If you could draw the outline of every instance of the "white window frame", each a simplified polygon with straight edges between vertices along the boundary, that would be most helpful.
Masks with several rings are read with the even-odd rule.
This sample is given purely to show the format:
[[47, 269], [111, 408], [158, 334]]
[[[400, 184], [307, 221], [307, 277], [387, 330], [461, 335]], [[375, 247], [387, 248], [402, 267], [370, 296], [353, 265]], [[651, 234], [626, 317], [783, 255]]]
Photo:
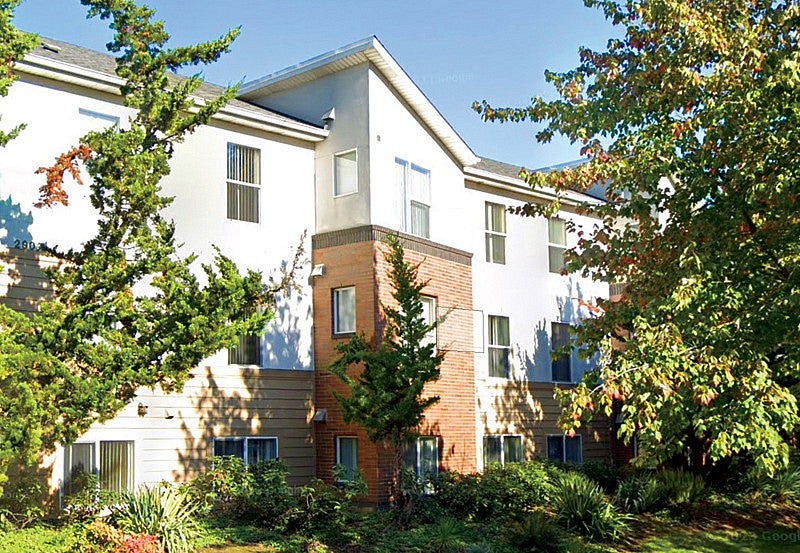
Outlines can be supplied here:
[[63, 447], [63, 453], [64, 456], [62, 465], [63, 469], [62, 487], [66, 485], [71, 476], [71, 467], [67, 468], [67, 458], [71, 457], [68, 452], [68, 449], [75, 445], [93, 445], [93, 466], [92, 473], [98, 477], [98, 487], [102, 481], [102, 477], [100, 469], [101, 465], [101, 449], [100, 444], [104, 442], [122, 442], [131, 444], [132, 458], [129, 459], [129, 471], [131, 484], [127, 491], [135, 491], [137, 483], [137, 466], [138, 452], [137, 441], [134, 439], [116, 439], [112, 437], [90, 440], [84, 439], [80, 439]]
[[239, 441], [243, 442], [243, 454], [242, 461], [245, 466], [249, 466], [250, 464], [248, 457], [248, 441], [253, 440], [272, 440], [275, 444], [275, 458], [269, 460], [275, 460], [279, 459], [279, 440], [277, 436], [219, 436], [212, 439], [212, 457], [214, 454], [215, 446], [218, 441]]
[[558, 459], [550, 459], [549, 450], [549, 440], [552, 438], [560, 438], [562, 442], [562, 459], [559, 461], [564, 463], [571, 462], [566, 460], [567, 453], [566, 448], [566, 440], [568, 439], [572, 440], [577, 439], [579, 444], [580, 460], [575, 464], [580, 465], [583, 463], [583, 450], [582, 435], [577, 433], [576, 433], [574, 437], [570, 437], [564, 434], [548, 434], [546, 437], [546, 452], [548, 460], [554, 460], [558, 461]]
[[[249, 223], [259, 224], [261, 220], [261, 211], [260, 207], [261, 201], [261, 170], [262, 166], [261, 159], [261, 149], [259, 148], [239, 143], [227, 142], [226, 149], [226, 215], [228, 220], [234, 220]], [[230, 164], [231, 148], [242, 148], [250, 150], [256, 153], [258, 167], [253, 169], [255, 179], [254, 182], [243, 181], [233, 178], [230, 172]], [[256, 198], [255, 213], [255, 220], [250, 220], [242, 218], [242, 211], [241, 206], [238, 202], [235, 209], [236, 213], [231, 213], [232, 209], [230, 203], [230, 188], [232, 184], [236, 188], [238, 201], [238, 190], [244, 188], [253, 189]]]
[[[486, 262], [504, 265], [506, 264], [506, 241], [507, 231], [506, 206], [504, 205], [491, 202], [485, 202], [485, 210]], [[502, 229], [494, 229], [494, 222], [493, 211], [498, 208], [502, 211]], [[502, 247], [502, 257], [498, 256], [494, 246], [494, 241], [499, 238], [503, 246]]]
[[[356, 452], [355, 453], [356, 464], [353, 468], [353, 476], [359, 469], [359, 449], [360, 449], [358, 436], [353, 435], [343, 435], [341, 436], [336, 436], [335, 441], [335, 465], [341, 464], [341, 453], [340, 449], [341, 445], [341, 440], [346, 439], [355, 441]], [[353, 480], [345, 475], [346, 476], [338, 480], [340, 482], [347, 482]]]
[[113, 115], [89, 109], [85, 108], [79, 108], [78, 111], [79, 115], [102, 121], [107, 123], [111, 123], [111, 127], [112, 126], [119, 128], [120, 124], [120, 117]]
[[[332, 170], [333, 178], [333, 197], [336, 198], [357, 194], [359, 190], [358, 165], [358, 148], [354, 148], [338, 152], [333, 154], [333, 166]], [[355, 189], [350, 191], [340, 192], [337, 191], [339, 182], [339, 175], [337, 163], [337, 159], [351, 153], [355, 153]]]
[[[437, 321], [437, 301], [436, 297], [424, 295], [420, 298], [423, 304], [429, 304], [428, 312], [430, 315], [430, 320], [423, 320], [427, 324], [432, 324]], [[434, 348], [434, 352], [437, 351], [437, 345], [438, 334], [437, 336], [438, 326], [436, 326], [427, 333], [421, 343], [421, 345], [433, 344]]]
[[[431, 171], [421, 166], [395, 156], [395, 166], [403, 166], [402, 189], [402, 201], [401, 230], [410, 234], [430, 240], [431, 207]], [[412, 198], [409, 190], [412, 180], [412, 171], [425, 175], [427, 182], [427, 198]], [[426, 208], [426, 222], [427, 232], [415, 232], [412, 223], [412, 211], [413, 203]]]
[[551, 321], [550, 341], [551, 363], [551, 382], [559, 382], [570, 383], [574, 381], [573, 374], [572, 359], [571, 348], [570, 349], [570, 353], [565, 354], [561, 359], [566, 359], [569, 379], [565, 380], [557, 380], [554, 378], [555, 364], [557, 360], [552, 358], [552, 352], [562, 346], [556, 346], [553, 342], [555, 325], [566, 327], [568, 335], [568, 342], [571, 347], [572, 339], [569, 336], [569, 329], [571, 325], [568, 323], [560, 321]]
[[[355, 333], [356, 329], [356, 290], [355, 286], [346, 286], [332, 289], [332, 327], [334, 335], [349, 335]], [[353, 314], [352, 329], [343, 329], [339, 328], [339, 316], [340, 296], [341, 292], [352, 290], [352, 310]]]
[[[506, 380], [511, 378], [513, 370], [511, 357], [512, 349], [510, 335], [510, 317], [502, 315], [490, 315], [487, 315], [487, 365], [488, 377], [493, 378], [502, 379]], [[492, 318], [498, 318], [507, 320], [509, 344], [496, 344], [492, 342], [491, 321]], [[508, 363], [508, 373], [504, 376], [497, 376], [492, 374], [492, 356], [490, 352], [493, 350], [505, 350]]]
[[483, 437], [482, 450], [484, 469], [491, 462], [496, 462], [494, 461], [488, 461], [485, 457], [485, 443], [487, 438], [500, 438], [500, 463], [502, 467], [508, 462], [505, 459], [505, 442], [506, 438], [519, 438], [520, 442], [521, 456], [522, 457], [519, 462], [525, 462], [524, 437], [520, 434], [485, 434]]
[[[547, 234], [548, 252], [548, 271], [553, 274], [560, 274], [564, 267], [563, 258], [564, 254], [568, 248], [567, 247], [567, 231], [566, 226], [567, 222], [565, 219], [558, 217], [553, 217], [548, 220]], [[555, 222], [561, 222], [564, 226], [564, 239], [562, 243], [551, 241], [551, 225]], [[560, 250], [562, 259], [562, 266], [557, 271], [552, 267], [551, 260], [553, 250]]]

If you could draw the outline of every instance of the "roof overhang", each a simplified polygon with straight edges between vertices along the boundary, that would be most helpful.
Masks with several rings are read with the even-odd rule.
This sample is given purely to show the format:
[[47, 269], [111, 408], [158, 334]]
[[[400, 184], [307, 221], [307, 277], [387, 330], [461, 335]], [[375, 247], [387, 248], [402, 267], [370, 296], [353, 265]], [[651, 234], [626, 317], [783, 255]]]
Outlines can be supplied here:
[[[121, 95], [120, 88], [124, 83], [123, 79], [117, 76], [29, 53], [25, 58], [14, 65], [14, 71], [20, 74], [26, 74], [119, 96]], [[226, 105], [211, 118], [305, 141], [316, 142], [324, 140], [329, 134], [328, 130], [274, 116], [266, 112], [261, 113]], [[203, 98], [194, 96], [195, 110], [206, 102]]]
[[476, 163], [480, 160], [380, 42], [377, 38], [373, 36], [310, 59], [306, 61], [244, 84], [239, 91], [240, 98], [253, 101], [277, 92], [293, 88], [345, 69], [366, 63], [371, 63], [381, 75], [396, 91], [458, 162], [465, 167]]
[[523, 180], [519, 178], [514, 178], [473, 167], [464, 167], [465, 180], [499, 189], [520, 193], [531, 198], [531, 202], [550, 202], [557, 199], [564, 205], [573, 206], [590, 203], [598, 206], [604, 202], [592, 197], [578, 192], [568, 191], [560, 196], [551, 188], [546, 187], [534, 189]]

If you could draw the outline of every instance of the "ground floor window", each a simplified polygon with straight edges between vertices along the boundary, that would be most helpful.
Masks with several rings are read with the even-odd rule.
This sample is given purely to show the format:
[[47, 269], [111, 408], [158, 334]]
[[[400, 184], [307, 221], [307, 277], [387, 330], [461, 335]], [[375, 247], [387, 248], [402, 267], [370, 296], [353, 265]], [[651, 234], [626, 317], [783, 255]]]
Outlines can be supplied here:
[[65, 447], [64, 483], [66, 494], [77, 493], [82, 480], [81, 476], [91, 474], [96, 475], [100, 489], [115, 492], [133, 491], [135, 485], [134, 474], [134, 441], [104, 441], [78, 442]]
[[434, 436], [421, 436], [407, 440], [403, 450], [403, 465], [407, 468], [413, 469], [418, 479], [422, 480], [427, 478], [426, 492], [431, 493], [433, 490], [431, 479], [438, 475], [438, 437]]
[[343, 466], [344, 472], [339, 479], [342, 481], [352, 481], [355, 477], [356, 472], [358, 469], [358, 438], [350, 436], [341, 436], [336, 438], [336, 453], [335, 464]]
[[582, 464], [582, 437], [578, 435], [571, 437], [564, 435], [552, 435], [547, 437], [547, 451], [548, 459], [558, 461], [576, 464]]
[[278, 458], [278, 439], [275, 437], [225, 437], [221, 438], [215, 438], [213, 444], [213, 452], [214, 456], [232, 456], [240, 458], [247, 465], [252, 465], [262, 461], [274, 460]]
[[517, 435], [487, 435], [483, 440], [484, 466], [493, 463], [498, 463], [503, 464], [523, 461], [522, 437]]

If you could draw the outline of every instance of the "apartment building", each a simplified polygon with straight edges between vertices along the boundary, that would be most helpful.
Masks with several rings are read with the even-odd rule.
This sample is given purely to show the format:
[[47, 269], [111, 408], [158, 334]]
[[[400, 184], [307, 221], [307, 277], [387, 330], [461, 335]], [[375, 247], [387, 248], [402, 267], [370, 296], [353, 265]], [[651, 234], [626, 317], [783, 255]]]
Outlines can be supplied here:
[[[559, 215], [550, 220], [515, 217], [506, 209], [530, 201], [548, 201], [548, 191], [531, 191], [517, 176], [520, 168], [477, 156], [442, 116], [374, 36], [243, 85], [239, 97], [177, 148], [164, 189], [176, 198], [169, 210], [184, 248], [207, 260], [216, 245], [242, 267], [270, 273], [291, 258], [304, 230], [311, 262], [300, 275], [301, 292], [280, 297], [276, 318], [261, 337], [242, 340], [239, 347], [207, 358], [180, 395], [144, 390], [116, 419], [95, 427], [74, 444], [63, 446], [50, 460], [52, 489], [63, 488], [75, 467], [97, 470], [104, 485], [118, 489], [163, 479], [180, 481], [192, 475], [213, 454], [239, 455], [248, 462], [278, 457], [287, 462], [296, 483], [315, 475], [329, 480], [334, 463], [363, 471], [373, 502], [384, 501], [389, 477], [389, 455], [355, 426], [345, 424], [332, 393], [342, 387], [325, 368], [335, 358], [334, 346], [359, 331], [374, 339], [382, 329], [381, 303], [392, 301], [382, 239], [390, 232], [401, 236], [409, 258], [420, 264], [429, 316], [441, 319], [435, 342], [445, 354], [441, 379], [426, 390], [442, 399], [426, 413], [418, 438], [409, 443], [406, 459], [420, 474], [442, 470], [476, 471], [491, 462], [505, 463], [540, 456], [574, 462], [610, 456], [610, 428], [602, 423], [570, 438], [557, 429], [553, 387], [577, 381], [593, 362], [574, 354], [553, 360], [549, 352], [569, 341], [568, 327], [588, 316], [584, 304], [608, 294], [608, 286], [562, 273], [563, 251], [572, 244], [564, 221], [590, 227], [593, 221], [571, 210], [580, 195], [567, 198]], [[50, 40], [17, 67], [20, 78], [0, 105], [6, 125], [26, 121], [29, 128], [0, 154], [0, 245], [6, 272], [0, 276], [0, 298], [18, 309], [32, 309], [47, 289], [39, 268], [48, 262], [35, 248], [40, 243], [68, 247], [91, 235], [93, 223], [86, 197], [75, 187], [70, 208], [33, 209], [39, 182], [33, 172], [71, 145], [87, 130], [110, 124], [124, 125], [128, 114], [120, 101], [111, 57]], [[212, 96], [220, 90], [205, 84], [199, 94]]]

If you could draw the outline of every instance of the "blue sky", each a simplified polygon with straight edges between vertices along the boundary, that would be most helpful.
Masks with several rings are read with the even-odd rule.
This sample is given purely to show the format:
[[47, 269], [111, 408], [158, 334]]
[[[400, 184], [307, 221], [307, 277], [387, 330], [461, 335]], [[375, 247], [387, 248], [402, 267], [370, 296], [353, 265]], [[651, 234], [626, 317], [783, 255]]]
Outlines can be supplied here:
[[[577, 49], [582, 45], [601, 50], [615, 31], [598, 10], [586, 8], [581, 0], [542, 0], [478, 1], [408, 0], [149, 0], [172, 37], [171, 45], [180, 45], [214, 38], [232, 27], [241, 26], [242, 33], [227, 56], [205, 70], [206, 79], [217, 84], [254, 79], [363, 38], [376, 35], [437, 108], [478, 155], [535, 168], [576, 159], [579, 148], [559, 139], [547, 145], [536, 144], [530, 124], [484, 124], [470, 108], [472, 101], [486, 99], [496, 105], [526, 105], [533, 95], [553, 97], [554, 92], [544, 79], [544, 69], [567, 70], [577, 66]], [[102, 51], [111, 35], [104, 20], [85, 20], [85, 8], [76, 0], [25, 0], [17, 11], [16, 25], [28, 31]]]

